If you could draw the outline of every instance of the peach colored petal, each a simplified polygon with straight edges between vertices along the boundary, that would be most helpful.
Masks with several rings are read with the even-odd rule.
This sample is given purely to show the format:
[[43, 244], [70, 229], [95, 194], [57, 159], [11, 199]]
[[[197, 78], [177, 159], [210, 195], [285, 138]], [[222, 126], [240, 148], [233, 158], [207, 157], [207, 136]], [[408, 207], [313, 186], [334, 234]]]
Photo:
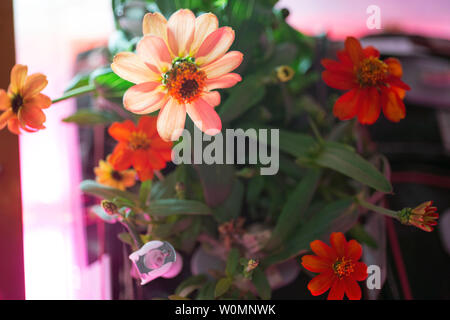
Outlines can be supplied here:
[[198, 99], [189, 104], [186, 105], [186, 110], [190, 117], [193, 121], [196, 126], [202, 131], [209, 135], [214, 135], [220, 132], [222, 128], [221, 120], [214, 108], [201, 98]]
[[204, 92], [201, 97], [204, 100], [210, 105], [213, 107], [215, 107], [219, 105], [221, 100], [220, 94], [216, 91], [212, 91], [210, 92]]
[[171, 56], [166, 44], [163, 39], [156, 36], [144, 36], [139, 42], [137, 46], [137, 53], [145, 62], [150, 64], [154, 66], [161, 72], [165, 72], [169, 67], [172, 61]]
[[10, 118], [8, 122], [8, 130], [12, 133], [19, 135], [20, 133], [19, 125], [19, 121], [17, 117], [12, 117], [14, 118]]
[[158, 133], [163, 140], [168, 141], [173, 141], [177, 140], [182, 133], [184, 127], [186, 115], [186, 109], [185, 105], [179, 103], [174, 99], [170, 99], [164, 107], [163, 107], [158, 116], [157, 123], [157, 129]]
[[230, 72], [238, 67], [241, 63], [243, 59], [243, 53], [236, 51], [231, 51], [226, 54], [217, 60], [201, 68], [202, 71], [204, 71], [209, 79], [219, 77], [224, 75]]
[[215, 31], [218, 27], [218, 19], [214, 14], [210, 13], [205, 13], [196, 18], [195, 23], [195, 30], [194, 39], [191, 45], [190, 50], [190, 55], [195, 56], [198, 50], [208, 35]]
[[130, 52], [121, 52], [115, 56], [111, 65], [112, 70], [119, 76], [124, 79], [133, 83], [138, 84], [151, 81], [157, 81], [161, 79], [161, 75], [153, 71], [147, 66], [142, 58], [135, 54]]
[[210, 34], [208, 36], [201, 45], [196, 55], [196, 63], [200, 66], [206, 65], [216, 60], [224, 55], [228, 50], [232, 44], [234, 40], [235, 36], [234, 30], [229, 27], [223, 27], [218, 29]]
[[27, 77], [23, 90], [23, 95], [24, 99], [30, 98], [39, 93], [47, 86], [48, 82], [45, 75], [44, 75], [40, 73], [36, 73]]
[[21, 91], [25, 83], [27, 75], [28, 70], [27, 66], [17, 64], [12, 68], [11, 72], [10, 83], [10, 89], [12, 93], [17, 93]]
[[18, 113], [18, 118], [20, 122], [21, 127], [25, 129], [27, 127], [35, 129], [40, 129], [44, 128], [43, 125], [46, 119], [46, 117], [42, 110], [38, 107], [34, 106], [25, 106], [21, 108], [20, 109]]
[[4, 128], [9, 120], [14, 116], [13, 110], [9, 109], [8, 110], [0, 114], [0, 130]]
[[29, 106], [34, 106], [44, 109], [49, 108], [52, 103], [51, 99], [46, 95], [40, 93], [38, 94], [31, 97], [32, 98], [25, 99], [24, 104], [24, 105]]
[[235, 85], [236, 83], [241, 81], [242, 79], [240, 75], [235, 73], [229, 73], [222, 76], [215, 78], [211, 79], [207, 79], [205, 83], [208, 90], [211, 90], [225, 88], [229, 88]]
[[143, 35], [153, 35], [162, 38], [167, 44], [167, 21], [165, 17], [161, 14], [157, 12], [153, 12], [155, 13], [148, 13], [144, 16], [143, 21]]
[[161, 101], [166, 95], [165, 93], [161, 91], [161, 84], [158, 82], [146, 82], [134, 86], [128, 89], [124, 95], [123, 99], [124, 107], [131, 112], [140, 114], [153, 112], [159, 109], [158, 105]]
[[4, 89], [0, 89], [0, 111], [3, 111], [9, 109], [11, 106], [11, 101], [8, 95]]
[[195, 16], [190, 10], [186, 9], [180, 9], [171, 16], [167, 24], [168, 43], [172, 53], [176, 56], [185, 56], [188, 52], [194, 38], [195, 24]]

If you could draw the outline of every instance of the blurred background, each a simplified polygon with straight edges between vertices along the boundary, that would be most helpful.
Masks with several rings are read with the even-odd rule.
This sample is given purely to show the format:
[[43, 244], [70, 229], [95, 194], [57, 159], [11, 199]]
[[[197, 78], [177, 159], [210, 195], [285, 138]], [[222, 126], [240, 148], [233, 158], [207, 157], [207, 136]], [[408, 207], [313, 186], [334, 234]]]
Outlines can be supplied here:
[[[389, 158], [392, 168], [392, 178], [397, 196], [391, 206], [397, 209], [410, 203], [411, 196], [418, 202], [434, 198], [439, 209], [450, 207], [450, 164], [449, 160], [450, 144], [450, 24], [448, 18], [450, 2], [445, 0], [423, 2], [419, 0], [405, 2], [384, 0], [371, 1], [281, 0], [276, 7], [289, 9], [288, 23], [307, 35], [318, 37], [318, 54], [332, 56], [346, 36], [364, 37], [363, 45], [375, 44], [383, 55], [400, 57], [405, 70], [405, 82], [414, 87], [406, 100], [408, 117], [397, 125], [381, 121], [367, 129], [367, 133], [376, 147]], [[83, 208], [89, 199], [83, 198], [78, 188], [79, 182], [91, 174], [92, 167], [103, 155], [103, 150], [94, 149], [92, 140], [103, 139], [101, 135], [86, 132], [76, 126], [60, 121], [89, 100], [72, 99], [53, 106], [47, 116], [46, 130], [20, 136], [20, 156], [22, 193], [26, 299], [104, 299], [119, 298], [120, 288], [113, 288], [119, 274], [111, 262], [120, 259], [105, 243], [109, 229], [89, 215]], [[103, 56], [91, 50], [107, 45], [114, 26], [110, 0], [14, 0], [14, 20], [17, 63], [27, 64], [31, 73], [44, 72], [50, 81], [44, 92], [52, 98], [60, 97], [75, 73], [106, 63]], [[391, 270], [406, 270], [406, 277], [402, 277], [390, 287], [383, 289], [383, 298], [450, 298], [450, 283], [447, 275], [450, 265], [450, 213], [442, 210], [438, 229], [432, 234], [394, 224], [387, 226], [389, 253], [396, 268], [389, 266]], [[368, 17], [367, 8], [374, 4], [380, 8], [381, 29], [369, 30], [366, 24]], [[308, 278], [299, 277], [298, 281], [280, 290], [274, 297], [307, 298], [295, 295], [297, 285], [305, 286]], [[132, 14], [133, 18], [123, 20], [132, 27], [140, 26], [139, 16], [144, 14], [138, 10]], [[374, 228], [385, 221], [373, 221]]]

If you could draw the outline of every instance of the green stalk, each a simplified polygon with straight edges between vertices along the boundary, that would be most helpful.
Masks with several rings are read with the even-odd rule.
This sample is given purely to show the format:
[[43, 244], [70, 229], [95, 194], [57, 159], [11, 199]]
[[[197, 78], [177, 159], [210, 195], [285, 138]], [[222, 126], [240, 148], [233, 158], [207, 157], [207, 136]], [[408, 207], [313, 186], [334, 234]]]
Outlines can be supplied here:
[[61, 97], [56, 99], [52, 100], [52, 104], [71, 98], [77, 96], [85, 94], [90, 92], [94, 92], [96, 89], [95, 85], [94, 84], [90, 84], [90, 85], [85, 86], [74, 89], [67, 92]]
[[357, 198], [356, 201], [359, 205], [365, 208], [378, 213], [397, 219], [398, 219], [398, 212], [391, 210], [372, 204], [368, 202], [363, 199]]

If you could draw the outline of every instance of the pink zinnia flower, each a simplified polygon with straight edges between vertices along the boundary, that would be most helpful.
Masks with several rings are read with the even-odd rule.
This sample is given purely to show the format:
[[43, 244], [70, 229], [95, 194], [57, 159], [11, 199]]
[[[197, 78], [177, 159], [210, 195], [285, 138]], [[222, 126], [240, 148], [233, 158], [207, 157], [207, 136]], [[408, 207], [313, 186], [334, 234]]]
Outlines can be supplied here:
[[220, 94], [213, 89], [232, 87], [241, 80], [240, 75], [230, 72], [239, 66], [243, 59], [243, 53], [236, 51], [227, 52], [234, 40], [234, 31], [229, 27], [218, 28], [218, 19], [213, 13], [206, 13], [196, 18], [190, 10], [182, 9], [173, 14], [168, 21], [160, 13], [148, 13], [143, 19], [143, 32], [144, 36], [137, 45], [137, 54], [129, 52], [122, 52], [116, 55], [111, 66], [115, 73], [124, 79], [136, 84], [125, 93], [123, 101], [126, 109], [137, 114], [147, 114], [161, 109], [158, 116], [157, 129], [160, 136], [165, 140], [176, 140], [181, 134], [184, 127], [187, 112], [196, 125], [204, 132], [211, 135], [217, 134], [222, 128], [221, 120], [214, 108], [220, 104]]

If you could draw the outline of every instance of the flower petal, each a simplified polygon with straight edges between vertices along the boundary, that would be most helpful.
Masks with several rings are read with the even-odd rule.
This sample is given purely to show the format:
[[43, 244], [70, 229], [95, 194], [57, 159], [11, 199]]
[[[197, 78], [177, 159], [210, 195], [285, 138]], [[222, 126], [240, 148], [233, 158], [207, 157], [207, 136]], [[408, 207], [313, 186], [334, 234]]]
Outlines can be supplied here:
[[353, 68], [351, 64], [344, 63], [340, 61], [337, 61], [329, 59], [322, 59], [321, 62], [322, 66], [328, 70], [333, 72], [342, 73], [347, 74], [345, 75], [352, 76], [353, 74]]
[[108, 131], [109, 135], [115, 139], [116, 141], [123, 142], [128, 142], [131, 132], [135, 131], [137, 129], [136, 128], [134, 124], [131, 120], [125, 120], [124, 122], [118, 123], [120, 122], [115, 122], [109, 127]]
[[128, 110], [134, 113], [139, 114], [144, 114], [153, 112], [160, 109], [163, 104], [166, 95], [161, 89], [161, 84], [158, 82], [147, 82], [145, 83], [138, 84], [128, 89], [125, 93], [123, 99], [124, 107]]
[[206, 13], [197, 17], [195, 21], [195, 30], [194, 39], [191, 45], [190, 50], [190, 55], [195, 56], [198, 50], [208, 35], [217, 30], [218, 26], [218, 20], [216, 16], [211, 13]]
[[209, 135], [215, 135], [221, 131], [222, 127], [221, 119], [217, 113], [211, 105], [201, 98], [198, 99], [189, 104], [186, 105], [186, 110], [190, 117], [193, 121], [196, 126], [203, 132]]
[[0, 89], [0, 111], [3, 111], [9, 109], [11, 106], [11, 101], [8, 95], [4, 89]]
[[151, 81], [157, 81], [161, 79], [161, 75], [157, 73], [152, 70], [147, 66], [142, 58], [135, 54], [131, 52], [120, 52], [115, 56], [111, 65], [112, 70], [119, 76], [124, 79], [133, 83], [138, 84]]
[[335, 278], [335, 280], [331, 286], [331, 289], [328, 295], [327, 300], [343, 300], [345, 291], [345, 283], [343, 279]]
[[190, 10], [186, 9], [180, 9], [171, 16], [167, 24], [168, 41], [171, 51], [175, 56], [179, 56], [184, 57], [189, 51], [189, 49], [194, 38], [195, 24], [195, 16]]
[[336, 101], [334, 105], [333, 112], [334, 115], [341, 120], [347, 120], [355, 117], [358, 111], [358, 105], [360, 98], [360, 94], [361, 90], [357, 89], [354, 89], [339, 97]]
[[12, 133], [19, 135], [20, 133], [20, 129], [19, 121], [17, 117], [13, 117], [9, 119], [8, 124], [8, 130]]
[[34, 129], [42, 129], [44, 128], [43, 123], [45, 122], [46, 118], [46, 117], [41, 108], [34, 106], [24, 106], [19, 109], [18, 116], [22, 128], [30, 127]]
[[347, 242], [343, 233], [341, 232], [333, 232], [330, 236], [330, 242], [332, 246], [336, 252], [339, 258], [340, 257], [344, 257], [346, 253]]
[[379, 58], [380, 56], [380, 54], [378, 50], [372, 46], [369, 46], [363, 49], [363, 53], [365, 58], [372, 57]]
[[216, 78], [211, 79], [207, 79], [205, 83], [208, 90], [211, 90], [223, 88], [229, 88], [235, 85], [236, 83], [241, 81], [242, 79], [240, 75], [235, 73], [228, 73], [226, 74]]
[[360, 300], [362, 295], [360, 286], [358, 284], [355, 280], [350, 278], [347, 278], [343, 281], [345, 281], [345, 292], [347, 296], [350, 300]]
[[336, 260], [337, 256], [335, 250], [320, 240], [315, 240], [310, 243], [310, 246], [313, 252], [318, 256], [327, 260], [332, 261]]
[[40, 93], [36, 95], [35, 95], [30, 98], [24, 100], [24, 105], [27, 106], [33, 106], [37, 107], [41, 109], [45, 109], [49, 107], [52, 103], [51, 99], [46, 95]]
[[215, 31], [208, 35], [208, 36], [201, 45], [196, 55], [196, 63], [200, 66], [206, 65], [212, 62], [221, 57], [228, 51], [232, 44], [234, 40], [235, 36], [234, 30], [229, 27], [221, 27]]
[[308, 270], [312, 272], [315, 272], [320, 273], [325, 272], [331, 270], [332, 266], [326, 259], [313, 255], [304, 255], [302, 258], [302, 266]]
[[313, 296], [317, 296], [322, 294], [328, 290], [332, 284], [334, 280], [334, 274], [331, 270], [326, 272], [325, 272], [318, 275], [313, 278], [308, 284], [308, 288]]
[[213, 107], [219, 106], [221, 99], [219, 92], [215, 91], [209, 91], [211, 92], [206, 92], [202, 94], [201, 98], [207, 102], [207, 103]]
[[347, 249], [346, 256], [355, 262], [357, 261], [361, 258], [362, 252], [362, 246], [355, 240], [350, 240], [347, 245]]
[[0, 130], [3, 129], [11, 118], [14, 117], [14, 112], [10, 109], [9, 109], [4, 112], [0, 114]]
[[165, 72], [169, 67], [171, 63], [172, 59], [166, 44], [163, 39], [156, 36], [148, 35], [150, 36], [144, 36], [139, 42], [137, 46], [137, 54], [147, 63], [151, 65], [156, 67], [160, 72]]
[[165, 17], [160, 13], [159, 12], [156, 12], [152, 13], [148, 13], [144, 16], [143, 21], [143, 35], [153, 35], [162, 38], [167, 44], [167, 21]]
[[231, 51], [215, 61], [201, 68], [202, 71], [204, 71], [209, 79], [219, 77], [224, 75], [230, 72], [238, 67], [241, 63], [243, 59], [243, 54], [238, 51]]
[[367, 270], [367, 266], [365, 263], [361, 262], [355, 262], [354, 265], [354, 273], [353, 271], [352, 276], [355, 280], [360, 281], [362, 281], [366, 279], [368, 276]]
[[345, 49], [354, 65], [358, 65], [360, 61], [364, 58], [363, 54], [363, 50], [360, 43], [356, 38], [352, 37], [347, 37], [345, 41]]
[[395, 58], [389, 58], [383, 61], [388, 65], [388, 70], [390, 74], [395, 76], [401, 78], [403, 73], [401, 64], [399, 60]]
[[40, 73], [36, 73], [31, 75], [26, 79], [23, 91], [23, 95], [24, 99], [30, 98], [39, 93], [47, 86], [48, 82], [45, 75], [44, 75]]
[[384, 89], [382, 92], [382, 104], [383, 112], [386, 118], [391, 121], [395, 122], [399, 122], [401, 119], [405, 118], [406, 112], [405, 106], [403, 102], [394, 90], [388, 89]]
[[23, 89], [26, 79], [28, 70], [27, 66], [18, 64], [14, 65], [11, 71], [10, 82], [10, 89], [12, 93], [18, 93]]
[[164, 107], [163, 107], [158, 116], [157, 123], [157, 129], [160, 136], [163, 140], [168, 141], [173, 141], [177, 140], [182, 133], [184, 127], [186, 115], [186, 108], [184, 104], [180, 104], [174, 99], [170, 99]]
[[[144, 132], [147, 136], [149, 138], [154, 136], [157, 132], [156, 127], [157, 121], [157, 117], [149, 116], [141, 116], [139, 120], [137, 128], [138, 131]], [[153, 143], [152, 146], [153, 148]]]
[[327, 70], [326, 70], [322, 72], [322, 78], [325, 83], [329, 86], [335, 89], [342, 90], [349, 90], [356, 87], [355, 79], [353, 75], [350, 73], [339, 72]]
[[114, 169], [120, 171], [128, 169], [132, 164], [133, 158], [133, 153], [124, 143], [121, 143], [117, 144], [110, 157], [110, 163], [113, 165]]
[[366, 89], [362, 89], [362, 97], [360, 100], [360, 107], [358, 111], [358, 121], [362, 124], [373, 124], [379, 118], [381, 107], [380, 95], [376, 87], [371, 87]]

